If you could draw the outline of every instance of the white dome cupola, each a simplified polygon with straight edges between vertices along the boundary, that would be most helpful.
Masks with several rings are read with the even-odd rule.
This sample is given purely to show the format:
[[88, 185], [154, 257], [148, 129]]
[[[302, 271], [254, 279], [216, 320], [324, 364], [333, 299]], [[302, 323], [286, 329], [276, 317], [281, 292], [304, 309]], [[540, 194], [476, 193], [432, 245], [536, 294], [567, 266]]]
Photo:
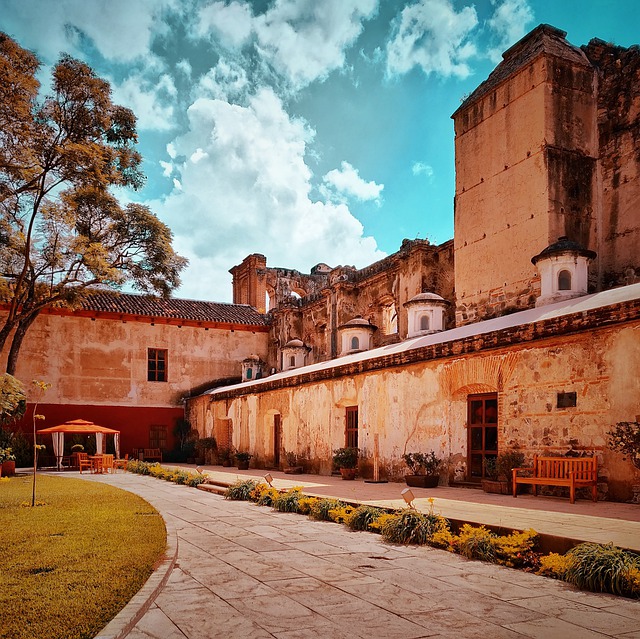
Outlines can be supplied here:
[[262, 376], [264, 364], [261, 359], [257, 354], [250, 355], [242, 361], [242, 381], [250, 381], [256, 379], [260, 379]]
[[428, 292], [424, 292], [415, 296], [405, 303], [404, 306], [407, 310], [408, 330], [407, 337], [410, 338], [442, 331], [444, 330], [444, 312], [449, 302], [437, 294]]
[[378, 329], [367, 320], [359, 316], [338, 327], [340, 337], [340, 355], [345, 355], [371, 349], [371, 340], [373, 333]]
[[541, 291], [536, 303], [536, 307], [545, 305], [586, 295], [588, 291], [588, 264], [596, 257], [596, 253], [567, 238], [563, 236], [532, 258], [532, 262], [539, 270], [541, 285]]
[[282, 349], [282, 366], [281, 370], [284, 371], [304, 366], [307, 352], [310, 350], [300, 339], [292, 339], [286, 343]]

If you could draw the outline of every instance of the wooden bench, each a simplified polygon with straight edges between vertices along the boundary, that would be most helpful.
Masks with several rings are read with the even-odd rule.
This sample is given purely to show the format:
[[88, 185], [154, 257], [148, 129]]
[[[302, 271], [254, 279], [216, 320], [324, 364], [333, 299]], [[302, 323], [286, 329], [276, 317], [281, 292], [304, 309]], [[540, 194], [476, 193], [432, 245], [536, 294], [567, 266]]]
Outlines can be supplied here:
[[162, 462], [162, 454], [160, 449], [154, 448], [143, 449], [143, 457], [144, 461], [155, 461]]
[[[575, 487], [591, 487], [593, 501], [597, 501], [597, 457], [554, 457], [534, 455], [532, 467], [514, 468], [512, 485], [513, 497], [517, 497], [517, 484], [529, 484], [533, 486], [533, 494], [537, 497], [537, 487], [541, 485], [562, 486], [569, 486], [570, 496], [570, 503], [575, 503]], [[532, 476], [518, 476], [520, 471], [527, 471]]]

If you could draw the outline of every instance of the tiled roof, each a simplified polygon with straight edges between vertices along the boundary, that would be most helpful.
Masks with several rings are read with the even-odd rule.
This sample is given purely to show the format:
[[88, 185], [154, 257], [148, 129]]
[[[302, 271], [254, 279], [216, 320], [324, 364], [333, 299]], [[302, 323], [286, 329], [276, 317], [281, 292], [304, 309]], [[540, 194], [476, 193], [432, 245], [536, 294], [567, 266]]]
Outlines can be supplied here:
[[546, 24], [541, 24], [503, 53], [503, 59], [485, 81], [480, 84], [464, 101], [456, 112], [461, 111], [484, 95], [490, 92], [510, 76], [536, 58], [542, 52], [585, 65], [590, 65], [586, 55], [578, 48], [566, 41], [566, 32]]
[[90, 311], [176, 319], [204, 322], [213, 322], [262, 326], [267, 324], [266, 317], [249, 305], [245, 305], [189, 300], [177, 298], [165, 299], [151, 296], [108, 292], [92, 292], [81, 303], [81, 310]]

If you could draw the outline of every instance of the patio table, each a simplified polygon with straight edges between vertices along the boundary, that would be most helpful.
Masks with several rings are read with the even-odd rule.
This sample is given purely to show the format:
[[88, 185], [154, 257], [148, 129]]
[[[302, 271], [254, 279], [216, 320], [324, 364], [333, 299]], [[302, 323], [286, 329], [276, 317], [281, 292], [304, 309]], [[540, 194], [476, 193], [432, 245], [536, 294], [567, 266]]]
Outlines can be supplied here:
[[102, 465], [103, 457], [102, 453], [97, 455], [88, 456], [91, 463], [91, 469], [90, 469], [92, 473], [103, 473], [103, 463]]

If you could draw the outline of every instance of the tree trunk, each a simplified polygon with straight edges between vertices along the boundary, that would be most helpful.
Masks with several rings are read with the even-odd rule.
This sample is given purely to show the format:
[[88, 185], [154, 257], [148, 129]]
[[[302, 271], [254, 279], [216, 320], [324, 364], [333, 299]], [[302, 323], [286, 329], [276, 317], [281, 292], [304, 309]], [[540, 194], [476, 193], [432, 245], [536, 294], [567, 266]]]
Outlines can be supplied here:
[[27, 331], [40, 313], [40, 310], [37, 310], [19, 322], [13, 337], [7, 363], [6, 372], [12, 375], [15, 375], [19, 353], [23, 339]]
[[0, 330], [0, 352], [4, 351], [5, 345], [8, 338], [16, 323], [15, 321], [10, 321], [7, 319], [4, 324]]

